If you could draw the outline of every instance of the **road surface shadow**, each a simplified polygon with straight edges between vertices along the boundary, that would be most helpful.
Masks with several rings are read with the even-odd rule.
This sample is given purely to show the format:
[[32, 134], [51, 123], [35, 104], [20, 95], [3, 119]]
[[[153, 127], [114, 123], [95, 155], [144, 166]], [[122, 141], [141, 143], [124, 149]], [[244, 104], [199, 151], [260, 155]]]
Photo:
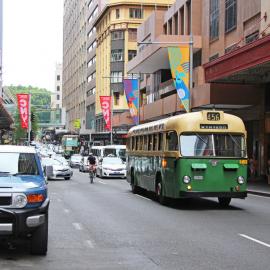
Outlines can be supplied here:
[[[231, 203], [230, 205], [226, 207], [222, 207], [218, 202], [217, 198], [184, 198], [182, 199], [168, 199], [168, 203], [165, 206], [176, 209], [183, 210], [195, 211], [202, 210], [221, 210], [225, 211], [232, 210], [243, 210], [242, 208], [234, 206], [233, 204], [236, 199], [232, 199]], [[146, 191], [144, 190], [140, 190], [139, 195], [143, 196], [152, 200], [158, 203], [155, 193]]]

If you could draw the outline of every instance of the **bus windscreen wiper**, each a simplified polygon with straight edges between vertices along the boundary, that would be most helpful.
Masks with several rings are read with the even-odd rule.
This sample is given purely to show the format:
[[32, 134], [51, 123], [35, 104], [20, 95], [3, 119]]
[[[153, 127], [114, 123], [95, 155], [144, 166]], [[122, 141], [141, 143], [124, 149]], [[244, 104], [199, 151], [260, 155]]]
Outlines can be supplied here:
[[239, 146], [237, 147], [241, 149], [241, 145], [237, 142], [235, 138], [229, 133], [230, 134], [228, 134], [232, 140], [236, 145], [237, 146]]
[[197, 133], [196, 132], [196, 136], [203, 142], [207, 145], [208, 141], [207, 142]]

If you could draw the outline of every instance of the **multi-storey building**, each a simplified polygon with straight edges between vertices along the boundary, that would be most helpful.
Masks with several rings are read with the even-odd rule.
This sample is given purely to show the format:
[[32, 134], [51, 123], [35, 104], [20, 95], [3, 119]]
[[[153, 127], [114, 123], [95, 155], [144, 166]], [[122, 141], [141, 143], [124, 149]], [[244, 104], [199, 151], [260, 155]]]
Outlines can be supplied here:
[[81, 130], [84, 130], [85, 126], [85, 103], [87, 80], [86, 81], [87, 65], [87, 10], [88, 8], [87, 1], [83, 0], [65, 0], [64, 5], [64, 19], [63, 42], [63, 105], [66, 109], [67, 117], [67, 128], [71, 131], [75, 129], [73, 125], [75, 119], [80, 119], [81, 123]]
[[55, 87], [54, 91], [51, 95], [51, 122], [55, 124], [56, 126], [58, 123], [58, 127], [62, 127], [65, 126], [66, 118], [65, 108], [62, 105], [62, 73], [63, 75], [62, 68], [62, 64], [58, 63], [57, 65], [56, 63], [55, 76]]
[[3, 39], [3, 2], [4, 1], [0, 0], [0, 88], [2, 88], [2, 55]]
[[[167, 10], [173, 1], [156, 0], [156, 1], [143, 0], [123, 1], [110, 0], [106, 2], [106, 6], [102, 10], [95, 23], [97, 34], [96, 67], [96, 131], [92, 138], [96, 140], [100, 140], [109, 141], [109, 132], [105, 130], [105, 123], [102, 114], [100, 103], [100, 96], [111, 96], [113, 100], [112, 104], [114, 119], [113, 124], [113, 128], [115, 136], [115, 142], [121, 143], [127, 129], [132, 123], [128, 109], [123, 87], [123, 78], [127, 77], [126, 63], [137, 55], [137, 27], [146, 20], [153, 10]], [[120, 113], [123, 113], [120, 118]]]
[[[170, 69], [167, 48], [173, 43], [193, 40], [193, 73], [192, 84], [190, 88], [191, 96], [191, 110], [199, 110], [205, 108], [213, 108], [226, 110], [243, 118], [248, 132], [248, 154], [258, 160], [258, 175], [264, 175], [266, 171], [266, 162], [270, 157], [270, 56], [269, 52], [270, 48], [270, 4], [268, 0], [232, 0], [228, 1], [212, 0], [177, 0], [173, 6], [166, 12], [156, 12], [138, 29], [138, 41], [140, 45], [137, 56], [129, 62], [127, 68], [129, 73], [148, 73], [140, 82], [140, 96], [141, 100], [140, 117], [141, 122], [145, 122], [175, 114], [184, 112], [177, 97]], [[148, 45], [143, 44], [146, 40]]]
[[54, 92], [51, 97], [51, 108], [55, 109], [59, 109], [62, 108], [62, 64], [56, 64], [55, 77], [55, 88]]

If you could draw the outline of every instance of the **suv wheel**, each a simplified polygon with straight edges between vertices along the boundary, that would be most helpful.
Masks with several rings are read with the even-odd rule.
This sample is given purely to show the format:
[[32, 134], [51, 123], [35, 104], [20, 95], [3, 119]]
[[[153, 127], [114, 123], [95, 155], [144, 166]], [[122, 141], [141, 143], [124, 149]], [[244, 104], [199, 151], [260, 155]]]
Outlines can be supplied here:
[[45, 220], [44, 224], [43, 224], [37, 228], [35, 232], [32, 234], [31, 243], [31, 253], [37, 255], [46, 255], [47, 251], [48, 239], [48, 212], [45, 216]]

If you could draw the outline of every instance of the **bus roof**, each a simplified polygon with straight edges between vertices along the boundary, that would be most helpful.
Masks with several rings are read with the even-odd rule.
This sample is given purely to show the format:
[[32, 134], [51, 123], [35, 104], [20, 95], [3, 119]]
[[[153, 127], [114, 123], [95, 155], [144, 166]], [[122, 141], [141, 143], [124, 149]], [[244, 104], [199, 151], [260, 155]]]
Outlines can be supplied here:
[[[207, 110], [203, 110], [203, 111], [187, 113], [170, 117], [156, 121], [139, 125], [132, 128], [128, 131], [128, 136], [158, 132], [174, 130], [179, 134], [183, 132], [223, 132], [242, 133], [246, 134], [245, 126], [242, 120], [238, 117], [234, 115], [225, 113], [223, 111]], [[220, 120], [211, 119], [211, 115], [214, 119], [216, 116]]]

